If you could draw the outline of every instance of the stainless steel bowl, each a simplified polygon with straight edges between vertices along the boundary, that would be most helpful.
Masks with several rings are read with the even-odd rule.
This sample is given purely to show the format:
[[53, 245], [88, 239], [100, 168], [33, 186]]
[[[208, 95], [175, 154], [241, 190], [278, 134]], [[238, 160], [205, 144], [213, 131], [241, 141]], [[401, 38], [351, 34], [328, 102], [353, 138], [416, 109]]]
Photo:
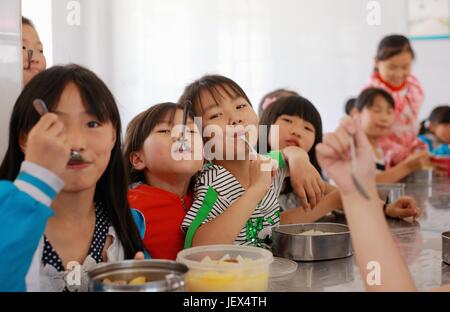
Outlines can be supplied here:
[[[273, 242], [272, 251], [275, 256], [283, 257], [297, 261], [315, 261], [336, 259], [348, 257], [352, 255], [352, 244], [349, 229], [346, 225], [334, 223], [312, 223], [310, 224], [282, 225], [273, 228], [272, 237]], [[318, 235], [300, 235], [302, 233], [313, 229], [322, 232], [329, 232], [334, 234]]]
[[[94, 292], [163, 292], [184, 291], [184, 276], [188, 269], [185, 265], [173, 261], [163, 260], [125, 260], [127, 261], [118, 262], [102, 265], [97, 268], [92, 270], [88, 273], [89, 281], [89, 291]], [[147, 282], [141, 285], [115, 285], [102, 282], [107, 278], [112, 281], [123, 280], [128, 282], [137, 277], [145, 277]]]
[[377, 188], [379, 195], [382, 200], [384, 200], [388, 197], [389, 198], [389, 202], [391, 203], [395, 202], [399, 198], [405, 195], [405, 184], [399, 183], [385, 183], [383, 184], [377, 184]]
[[442, 256], [443, 262], [444, 262], [449, 265], [450, 265], [450, 232], [446, 232], [442, 233]]

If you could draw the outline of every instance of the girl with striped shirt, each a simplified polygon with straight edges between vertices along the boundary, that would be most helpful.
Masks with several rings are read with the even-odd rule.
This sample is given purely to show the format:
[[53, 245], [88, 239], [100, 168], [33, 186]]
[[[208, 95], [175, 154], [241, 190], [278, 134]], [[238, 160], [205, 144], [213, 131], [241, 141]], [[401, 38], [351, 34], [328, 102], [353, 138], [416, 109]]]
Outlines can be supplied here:
[[[304, 200], [304, 207], [314, 207], [323, 196], [325, 185], [316, 169], [310, 163], [307, 153], [298, 147], [288, 147], [279, 152], [270, 152], [271, 158], [259, 155], [251, 160], [249, 154], [252, 146], [256, 145], [257, 139], [250, 133], [258, 127], [258, 118], [246, 94], [234, 81], [222, 76], [206, 76], [188, 85], [179, 103], [191, 102], [195, 116], [202, 117], [202, 125], [204, 141], [205, 157], [208, 162], [199, 175], [194, 190], [194, 201], [181, 226], [186, 233], [185, 246], [216, 244], [235, 244], [263, 246], [270, 241], [271, 227], [284, 222], [278, 201], [278, 197], [283, 180], [287, 174], [294, 180], [293, 187]], [[247, 139], [248, 144], [243, 144], [243, 138]]]

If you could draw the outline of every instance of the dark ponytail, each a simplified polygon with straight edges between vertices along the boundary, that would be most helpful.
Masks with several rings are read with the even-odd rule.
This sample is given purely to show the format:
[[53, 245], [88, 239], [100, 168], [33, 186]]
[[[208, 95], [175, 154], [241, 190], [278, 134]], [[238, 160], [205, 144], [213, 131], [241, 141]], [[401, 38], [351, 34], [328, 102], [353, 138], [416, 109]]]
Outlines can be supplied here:
[[421, 122], [419, 134], [422, 135], [429, 133], [430, 133], [429, 126], [431, 124], [435, 125], [442, 124], [450, 124], [450, 106], [446, 105], [442, 105], [435, 108], [431, 113], [428, 119]]

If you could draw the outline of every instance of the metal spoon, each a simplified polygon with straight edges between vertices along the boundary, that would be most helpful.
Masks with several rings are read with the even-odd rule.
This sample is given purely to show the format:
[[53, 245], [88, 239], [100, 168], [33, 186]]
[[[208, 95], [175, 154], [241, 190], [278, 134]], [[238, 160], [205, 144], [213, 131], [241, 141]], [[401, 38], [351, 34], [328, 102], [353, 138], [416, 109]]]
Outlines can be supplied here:
[[[45, 102], [41, 99], [36, 99], [33, 101], [33, 105], [35, 109], [41, 116], [49, 112], [48, 108]], [[79, 151], [73, 150], [71, 150], [69, 162], [84, 162], [84, 160], [82, 156]]]
[[238, 137], [247, 144], [249, 148], [251, 153], [255, 155], [258, 155], [258, 153], [255, 148], [251, 145], [247, 139], [246, 140], [245, 134], [243, 134]]
[[185, 136], [185, 134], [187, 126], [187, 120], [189, 115], [189, 111], [191, 103], [190, 101], [186, 101], [183, 112], [183, 123], [182, 132], [181, 136], [179, 140], [181, 143], [181, 145], [179, 149], [179, 152], [182, 153], [187, 150], [187, 140]]
[[28, 67], [25, 69], [30, 69], [31, 67], [32, 58], [34, 51], [31, 49], [30, 48], [27, 52], [28, 58]]
[[351, 174], [352, 180], [357, 190], [365, 199], [370, 200], [370, 198], [368, 194], [364, 189], [361, 184], [356, 177], [357, 166], [356, 157], [356, 152], [354, 139], [353, 135], [350, 140], [351, 156]]

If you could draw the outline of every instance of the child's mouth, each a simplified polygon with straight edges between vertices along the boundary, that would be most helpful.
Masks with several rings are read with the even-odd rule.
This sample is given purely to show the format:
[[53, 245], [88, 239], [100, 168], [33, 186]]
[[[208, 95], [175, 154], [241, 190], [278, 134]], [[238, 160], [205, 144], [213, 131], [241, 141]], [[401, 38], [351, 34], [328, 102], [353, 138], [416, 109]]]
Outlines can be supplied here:
[[68, 168], [71, 169], [82, 169], [88, 167], [91, 163], [89, 162], [76, 160], [74, 161], [69, 161], [67, 165]]
[[298, 141], [296, 140], [286, 140], [286, 145], [289, 146], [293, 146], [300, 147], [300, 145]]
[[80, 155], [76, 156], [78, 157], [71, 157], [67, 164], [67, 167], [72, 168], [84, 168], [90, 165], [93, 162], [90, 162], [84, 159], [84, 157]]

